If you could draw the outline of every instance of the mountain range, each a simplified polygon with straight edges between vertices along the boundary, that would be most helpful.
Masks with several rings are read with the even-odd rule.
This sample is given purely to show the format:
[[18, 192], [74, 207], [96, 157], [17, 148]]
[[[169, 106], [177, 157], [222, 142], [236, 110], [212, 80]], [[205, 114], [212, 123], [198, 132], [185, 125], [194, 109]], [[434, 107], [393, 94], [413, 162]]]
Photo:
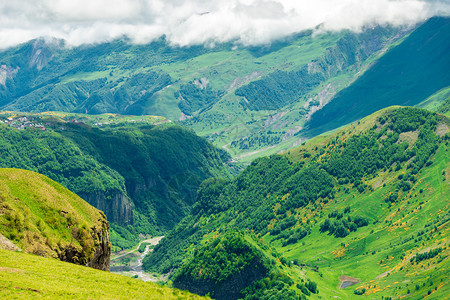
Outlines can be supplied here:
[[[200, 46], [173, 48], [164, 39], [142, 46], [129, 44], [122, 40], [103, 44], [66, 48], [63, 41], [38, 39], [0, 53], [0, 109], [31, 112], [58, 111], [94, 114], [113, 113], [140, 115], [159, 115], [182, 123], [213, 142], [216, 146], [223, 147], [238, 159], [249, 162], [255, 157], [276, 152], [288, 148], [313, 135], [348, 123], [389, 105], [413, 105], [448, 85], [448, 58], [445, 54], [448, 49], [448, 18], [433, 18], [417, 29], [409, 27], [381, 27], [365, 28], [360, 34], [346, 31], [315, 36], [310, 30], [266, 46], [237, 48], [231, 44], [224, 44], [211, 48]], [[359, 101], [356, 97], [363, 92], [369, 100], [354, 107], [359, 113], [345, 107]], [[332, 118], [332, 125], [322, 124], [327, 120]], [[389, 93], [395, 84], [397, 94]], [[413, 74], [406, 80], [404, 73]], [[373, 91], [370, 87], [375, 85], [379, 88]], [[397, 97], [407, 92], [408, 97]], [[417, 83], [426, 84], [426, 89]], [[403, 78], [407, 83], [399, 84]], [[388, 73], [389, 77], [379, 76]]]
[[[196, 298], [191, 293], [215, 299], [321, 299], [325, 298], [444, 299], [448, 295], [449, 213], [450, 22], [450, 17], [435, 17], [414, 26], [368, 26], [359, 31], [326, 32], [304, 31], [267, 45], [246, 47], [228, 42], [211, 47], [199, 46], [174, 47], [164, 37], [146, 45], [135, 45], [124, 39], [103, 43], [70, 47], [62, 40], [43, 38], [0, 51], [0, 248], [26, 253], [0, 251], [0, 295], [11, 298], [19, 295], [70, 298], [99, 297], [114, 298], [141, 297]], [[111, 251], [119, 251], [128, 262], [133, 251], [143, 252], [143, 271], [162, 275], [164, 288], [90, 269], [80, 269], [75, 263], [108, 271]], [[165, 235], [154, 249], [143, 242], [145, 238]], [[59, 284], [65, 277], [71, 282], [70, 287]]]

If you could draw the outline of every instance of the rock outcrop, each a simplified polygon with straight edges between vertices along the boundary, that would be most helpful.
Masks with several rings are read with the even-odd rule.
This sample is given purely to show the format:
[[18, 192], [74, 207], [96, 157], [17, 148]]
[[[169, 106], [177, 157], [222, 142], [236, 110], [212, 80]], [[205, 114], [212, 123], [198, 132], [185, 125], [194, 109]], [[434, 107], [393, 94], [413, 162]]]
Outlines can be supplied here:
[[71, 244], [61, 247], [58, 253], [58, 257], [60, 260], [72, 263], [85, 265], [89, 267], [106, 271], [110, 271], [110, 263], [111, 245], [109, 241], [109, 225], [104, 214], [100, 212], [100, 217], [98, 221], [99, 226], [92, 226], [88, 235], [83, 236], [80, 232], [76, 230], [74, 235], [78, 238], [78, 241], [81, 246], [81, 248]]
[[102, 221], [102, 226], [99, 232], [96, 228], [92, 228], [91, 233], [96, 239], [97, 243], [95, 247], [95, 251], [92, 258], [86, 265], [93, 268], [109, 271], [110, 267], [111, 245], [109, 241], [109, 225], [107, 221], [105, 215]]
[[22, 250], [18, 247], [11, 241], [5, 237], [0, 233], [0, 249], [12, 251], [19, 251]]
[[133, 204], [131, 200], [123, 193], [119, 191], [107, 191], [105, 192], [98, 191], [91, 193], [79, 193], [79, 196], [93, 206], [100, 210], [104, 212], [107, 217], [109, 221], [115, 224], [123, 225], [134, 224], [133, 211]]

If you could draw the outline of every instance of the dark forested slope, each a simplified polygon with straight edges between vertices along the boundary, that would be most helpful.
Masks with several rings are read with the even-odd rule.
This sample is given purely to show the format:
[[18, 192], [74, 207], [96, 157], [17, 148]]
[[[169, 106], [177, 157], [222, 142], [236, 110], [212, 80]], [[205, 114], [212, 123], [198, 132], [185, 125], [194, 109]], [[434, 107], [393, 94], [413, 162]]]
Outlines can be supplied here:
[[[28, 115], [24, 125], [45, 124], [45, 128], [27, 127], [23, 129], [14, 128], [19, 121], [12, 121], [8, 124], [0, 124], [0, 145], [1, 151], [0, 166], [28, 169], [44, 174], [65, 186], [96, 207], [104, 211], [112, 223], [114, 229], [131, 238], [139, 233], [161, 233], [173, 227], [186, 213], [195, 200], [195, 191], [200, 182], [211, 176], [227, 176], [229, 170], [222, 164], [227, 155], [216, 149], [205, 140], [188, 131], [177, 126], [167, 125], [152, 126], [129, 123], [100, 127], [49, 117]], [[17, 115], [16, 120], [22, 119]]]

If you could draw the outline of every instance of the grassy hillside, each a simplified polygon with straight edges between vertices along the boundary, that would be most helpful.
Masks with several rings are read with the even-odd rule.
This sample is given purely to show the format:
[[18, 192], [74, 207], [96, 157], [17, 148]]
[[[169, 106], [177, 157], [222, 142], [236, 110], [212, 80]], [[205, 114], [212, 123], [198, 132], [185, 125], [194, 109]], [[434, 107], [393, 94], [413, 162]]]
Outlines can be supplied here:
[[361, 33], [347, 32], [327, 33], [313, 36], [310, 30], [268, 45], [247, 48], [230, 44], [217, 45], [213, 48], [200, 46], [177, 48], [172, 47], [163, 39], [147, 45], [130, 45], [123, 41], [65, 49], [62, 41], [35, 40], [20, 46], [0, 52], [0, 64], [4, 66], [4, 82], [0, 83], [0, 109], [38, 112], [47, 111], [62, 111], [94, 114], [105, 113], [117, 113], [131, 115], [160, 115], [175, 121], [179, 120], [220, 147], [225, 146], [236, 156], [262, 150], [290, 139], [289, 144], [293, 143], [292, 135], [302, 127], [309, 115], [357, 77], [390, 45], [408, 33], [411, 29], [384, 27], [367, 28]]
[[385, 107], [392, 105], [415, 105], [442, 89], [450, 86], [450, 75], [447, 71], [450, 67], [450, 58], [448, 54], [450, 47], [450, 18], [432, 18], [416, 30], [397, 46], [393, 48], [384, 55], [365, 73], [350, 86], [337, 94], [328, 105], [314, 114], [307, 126], [311, 136], [333, 129], [357, 120]]
[[123, 115], [110, 113], [106, 113], [97, 115], [77, 113], [73, 113], [53, 111], [47, 111], [40, 113], [15, 112], [13, 111], [4, 111], [0, 113], [4, 117], [10, 117], [27, 116], [32, 118], [35, 117], [39, 117], [43, 118], [47, 117], [51, 118], [52, 117], [66, 121], [74, 121], [87, 124], [91, 126], [99, 126], [126, 125], [131, 123], [135, 123], [143, 125], [157, 125], [171, 122], [165, 118], [160, 116], [146, 115], [135, 116], [133, 115]]
[[[365, 71], [370, 64], [381, 54], [387, 46], [407, 33], [398, 29], [376, 27], [359, 34], [348, 32], [321, 35], [313, 37], [306, 33], [277, 50], [255, 57], [244, 56], [245, 53], [230, 57], [227, 63], [246, 57], [247, 62], [241, 62], [236, 69], [232, 65], [215, 67], [221, 76], [225, 74], [237, 76], [231, 79], [231, 84], [224, 87], [225, 91], [220, 100], [213, 103], [206, 109], [194, 114], [183, 123], [226, 149], [237, 160], [249, 162], [256, 157], [275, 153], [281, 149], [289, 148], [300, 139], [293, 134], [299, 132], [311, 114], [324, 105], [340, 90], [344, 88]], [[209, 79], [210, 73], [202, 72]], [[248, 64], [253, 61], [253, 65]]]
[[[114, 230], [111, 238], [114, 244], [123, 247], [131, 245], [126, 240], [135, 241], [139, 233], [156, 235], [171, 228], [184, 216], [194, 201], [196, 188], [203, 180], [212, 176], [228, 176], [229, 168], [223, 164], [228, 156], [222, 151], [216, 149], [205, 140], [197, 136], [192, 132], [171, 124], [154, 126], [145, 122], [122, 122], [122, 117], [99, 124], [97, 116], [78, 115], [68, 115], [66, 120], [59, 118], [57, 114], [47, 115], [28, 115], [24, 117], [13, 113], [4, 113], [1, 118], [4, 123], [0, 125], [0, 147], [1, 151], [0, 166], [28, 169], [41, 173], [64, 185], [94, 206], [104, 211], [111, 223]], [[92, 126], [80, 121], [90, 119]]]
[[426, 109], [443, 114], [445, 114], [447, 117], [450, 116], [450, 86], [448, 86], [440, 90], [423, 101], [417, 105], [415, 106]]
[[73, 193], [54, 181], [40, 174], [29, 171], [17, 169], [0, 169], [0, 233], [25, 252], [58, 259], [79, 264], [91, 266], [96, 268], [109, 270], [110, 245], [108, 235], [109, 225], [103, 213], [93, 207]]
[[366, 297], [394, 297], [407, 296], [412, 299], [421, 298], [429, 292], [436, 298], [448, 294], [449, 288], [447, 275], [448, 265], [449, 180], [448, 131], [450, 124], [448, 118], [421, 109], [392, 107], [378, 112], [353, 125], [328, 136], [315, 138], [302, 146], [280, 155], [257, 159], [232, 181], [213, 179], [205, 181], [199, 189], [197, 201], [190, 216], [184, 219], [155, 249], [144, 261], [144, 268], [166, 273], [173, 268], [185, 268], [200, 249], [230, 230], [253, 232], [261, 245], [266, 244], [281, 255], [279, 260], [283, 265], [283, 273], [291, 279], [279, 288], [281, 293], [284, 287], [298, 295], [309, 295], [301, 286], [307, 282], [316, 282], [319, 294], [310, 293], [312, 298], [337, 296], [342, 298], [357, 297], [359, 293]]
[[118, 275], [62, 262], [52, 259], [16, 252], [0, 250], [0, 298], [5, 299], [24, 299], [37, 298], [60, 299], [207, 299], [180, 290], [163, 287], [153, 283], [148, 283]]

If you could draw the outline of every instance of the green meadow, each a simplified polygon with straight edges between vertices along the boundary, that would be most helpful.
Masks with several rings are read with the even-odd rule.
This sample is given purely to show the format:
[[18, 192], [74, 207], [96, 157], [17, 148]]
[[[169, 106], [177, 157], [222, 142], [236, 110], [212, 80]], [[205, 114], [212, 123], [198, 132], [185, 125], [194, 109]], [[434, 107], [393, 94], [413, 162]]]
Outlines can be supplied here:
[[0, 250], [0, 298], [5, 299], [80, 299], [206, 299], [187, 292], [158, 285], [98, 270], [63, 262], [53, 259], [13, 251]]

